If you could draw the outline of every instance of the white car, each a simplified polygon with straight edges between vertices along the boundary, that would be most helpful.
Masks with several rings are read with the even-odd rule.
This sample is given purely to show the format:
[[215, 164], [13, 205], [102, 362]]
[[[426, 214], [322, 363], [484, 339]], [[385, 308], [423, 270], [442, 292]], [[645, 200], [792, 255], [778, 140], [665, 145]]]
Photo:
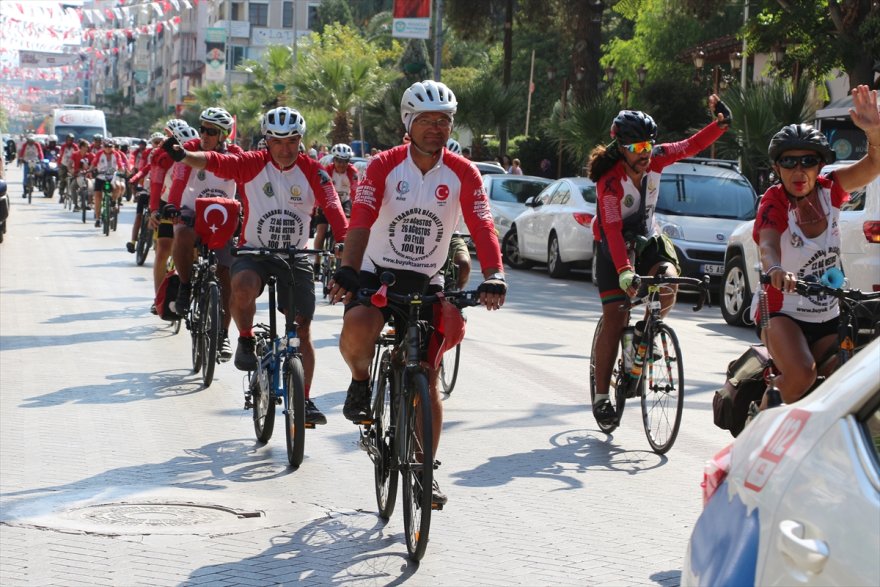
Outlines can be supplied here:
[[[841, 253], [843, 269], [848, 281], [847, 287], [865, 292], [880, 291], [880, 178], [877, 178], [864, 189], [852, 192], [850, 201], [841, 208], [840, 225], [842, 246]], [[754, 220], [739, 225], [731, 235], [725, 252], [720, 305], [723, 317], [731, 325], [751, 325], [750, 310], [755, 286], [759, 278], [758, 270], [759, 258], [757, 246], [752, 237]], [[844, 161], [823, 167], [823, 173], [827, 173], [853, 161]]]
[[704, 476], [704, 509], [694, 527], [683, 563], [682, 586], [798, 585], [807, 587], [819, 585], [880, 586], [880, 340], [875, 340], [808, 396], [794, 404], [763, 411], [734, 442], [707, 464]]
[[526, 209], [526, 201], [539, 195], [553, 180], [537, 176], [523, 175], [497, 174], [493, 173], [482, 175], [483, 184], [489, 199], [489, 204], [496, 230], [499, 235], [504, 235], [510, 228], [514, 219]]
[[514, 269], [526, 269], [536, 264], [546, 264], [551, 277], [558, 278], [566, 276], [572, 267], [590, 268], [594, 253], [593, 235], [591, 225], [596, 213], [596, 185], [589, 179], [584, 177], [561, 178], [548, 186], [536, 197], [526, 201], [527, 208], [515, 219], [502, 239], [502, 252], [505, 262]]

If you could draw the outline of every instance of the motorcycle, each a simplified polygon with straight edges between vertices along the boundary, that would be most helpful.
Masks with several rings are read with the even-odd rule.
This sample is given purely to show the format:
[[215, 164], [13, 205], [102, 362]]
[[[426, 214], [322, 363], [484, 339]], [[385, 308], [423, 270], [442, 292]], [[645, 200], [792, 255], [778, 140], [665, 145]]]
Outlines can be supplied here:
[[7, 186], [4, 180], [0, 179], [0, 243], [2, 243], [5, 236], [7, 219], [9, 215], [10, 207], [9, 197], [7, 191]]
[[47, 159], [43, 159], [41, 167], [42, 167], [42, 189], [43, 193], [46, 198], [52, 198], [58, 183], [59, 173], [58, 163], [54, 160]]

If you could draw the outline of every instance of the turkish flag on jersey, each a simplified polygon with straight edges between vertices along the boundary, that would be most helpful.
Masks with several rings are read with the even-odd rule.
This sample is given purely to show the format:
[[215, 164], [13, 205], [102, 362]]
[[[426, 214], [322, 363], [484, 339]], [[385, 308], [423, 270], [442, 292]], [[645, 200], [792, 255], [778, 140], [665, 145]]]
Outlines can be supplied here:
[[215, 197], [211, 198], [196, 198], [195, 232], [210, 249], [221, 249], [234, 234], [238, 224], [241, 205], [238, 201], [227, 198]]

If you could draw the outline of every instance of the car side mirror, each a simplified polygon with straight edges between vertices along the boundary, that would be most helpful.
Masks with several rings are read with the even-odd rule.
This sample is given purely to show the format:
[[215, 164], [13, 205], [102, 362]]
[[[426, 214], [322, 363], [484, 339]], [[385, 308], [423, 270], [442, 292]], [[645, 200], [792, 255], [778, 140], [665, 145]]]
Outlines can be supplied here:
[[539, 207], [543, 205], [543, 201], [534, 196], [527, 198], [524, 204], [525, 206], [535, 208]]

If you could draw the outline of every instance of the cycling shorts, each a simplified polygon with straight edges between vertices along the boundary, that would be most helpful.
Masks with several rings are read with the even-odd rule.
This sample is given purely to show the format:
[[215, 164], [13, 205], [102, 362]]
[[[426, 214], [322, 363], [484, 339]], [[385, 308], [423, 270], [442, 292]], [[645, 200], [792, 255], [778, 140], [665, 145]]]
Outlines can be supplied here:
[[[836, 335], [839, 321], [839, 316], [824, 322], [809, 322], [796, 319], [784, 313], [770, 313], [770, 318], [779, 317], [783, 317], [788, 319], [795, 323], [803, 334], [810, 348], [817, 342], [830, 335]], [[759, 320], [756, 326], [756, 333], [760, 341], [762, 331]]]
[[295, 282], [291, 285], [290, 274], [284, 263], [276, 259], [258, 259], [252, 256], [241, 256], [234, 258], [231, 270], [232, 277], [243, 271], [254, 271], [261, 279], [261, 294], [268, 280], [269, 276], [274, 274], [277, 278], [276, 299], [278, 309], [283, 310], [288, 304], [288, 293], [293, 287], [293, 300], [296, 316], [311, 321], [314, 315], [316, 302], [315, 293], [314, 276], [311, 259], [307, 256], [297, 257], [293, 269]]
[[149, 202], [150, 196], [148, 192], [144, 191], [140, 191], [137, 196], [137, 200], [136, 215], [142, 215], [149, 212]]
[[[605, 245], [601, 243], [596, 248], [597, 259], [596, 266], [596, 275], [593, 280], [597, 283], [601, 299], [603, 304], [621, 302], [625, 297], [625, 293], [620, 289], [617, 270]], [[635, 259], [635, 272], [640, 275], [646, 275], [657, 264], [663, 262], [671, 263], [680, 272], [680, 268], [674, 246], [668, 237], [664, 235], [653, 235]]]

